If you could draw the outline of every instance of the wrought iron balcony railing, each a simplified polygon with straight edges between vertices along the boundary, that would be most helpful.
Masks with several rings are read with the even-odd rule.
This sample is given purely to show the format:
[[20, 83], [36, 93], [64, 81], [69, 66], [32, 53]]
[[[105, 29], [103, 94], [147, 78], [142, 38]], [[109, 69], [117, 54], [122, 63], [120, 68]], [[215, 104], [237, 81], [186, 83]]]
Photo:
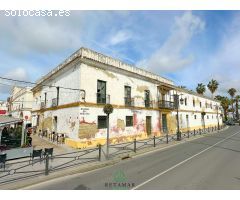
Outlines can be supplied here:
[[52, 101], [52, 107], [54, 107], [58, 106], [58, 103], [57, 98], [53, 98]]
[[42, 109], [46, 108], [46, 106], [45, 102], [41, 102], [40, 107], [40, 109]]
[[134, 105], [134, 98], [126, 97], [124, 98], [125, 104], [125, 106], [128, 106], [133, 107]]
[[158, 106], [159, 108], [170, 109], [175, 109], [175, 105], [174, 102], [170, 101], [160, 100], [158, 102]]
[[110, 102], [110, 95], [108, 95], [100, 93], [96, 93], [97, 103], [100, 104], [109, 104]]
[[153, 108], [153, 101], [148, 100], [144, 100], [145, 107], [148, 108]]

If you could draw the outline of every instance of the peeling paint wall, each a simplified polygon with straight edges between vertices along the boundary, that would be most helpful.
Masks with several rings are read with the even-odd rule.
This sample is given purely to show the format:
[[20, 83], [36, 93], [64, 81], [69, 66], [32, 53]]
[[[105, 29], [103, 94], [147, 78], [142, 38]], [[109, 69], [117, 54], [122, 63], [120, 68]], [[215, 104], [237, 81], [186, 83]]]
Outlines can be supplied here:
[[158, 96], [157, 91], [157, 84], [140, 78], [136, 76], [132, 75], [117, 73], [113, 71], [109, 71], [84, 64], [81, 64], [81, 78], [80, 82], [81, 88], [86, 91], [86, 102], [96, 103], [97, 84], [97, 80], [106, 81], [106, 91], [107, 95], [110, 95], [110, 104], [124, 105], [124, 96], [125, 98], [124, 86], [131, 86], [131, 97], [134, 98], [134, 106], [145, 107], [144, 100], [145, 96], [144, 95], [144, 90], [150, 90], [150, 94], [151, 100], [157, 101]]

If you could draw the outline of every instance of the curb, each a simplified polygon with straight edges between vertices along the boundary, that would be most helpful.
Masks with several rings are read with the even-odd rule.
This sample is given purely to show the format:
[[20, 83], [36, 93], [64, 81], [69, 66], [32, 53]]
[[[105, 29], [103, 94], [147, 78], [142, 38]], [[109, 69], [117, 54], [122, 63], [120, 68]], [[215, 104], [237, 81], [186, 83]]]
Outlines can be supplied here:
[[33, 185], [42, 183], [59, 178], [70, 175], [73, 175], [87, 172], [92, 171], [103, 168], [108, 166], [112, 166], [122, 161], [123, 160], [133, 158], [140, 156], [144, 156], [146, 154], [167, 149], [187, 142], [202, 138], [207, 136], [211, 136], [213, 134], [219, 133], [228, 129], [229, 128], [227, 125], [226, 127], [218, 131], [213, 132], [200, 135], [193, 136], [189, 138], [185, 138], [180, 141], [176, 141], [170, 142], [173, 144], [164, 144], [154, 147], [147, 147], [143, 149], [139, 150], [135, 153], [134, 152], [128, 153], [124, 153], [112, 159], [99, 162], [98, 161], [91, 163], [84, 164], [81, 166], [76, 167], [72, 168], [71, 167], [63, 170], [52, 173], [51, 173], [47, 176], [40, 176], [42, 175], [32, 178], [34, 179], [25, 178], [27, 179], [22, 179], [21, 182], [11, 182], [3, 184], [0, 184], [0, 190], [9, 190], [24, 189], [28, 187]]

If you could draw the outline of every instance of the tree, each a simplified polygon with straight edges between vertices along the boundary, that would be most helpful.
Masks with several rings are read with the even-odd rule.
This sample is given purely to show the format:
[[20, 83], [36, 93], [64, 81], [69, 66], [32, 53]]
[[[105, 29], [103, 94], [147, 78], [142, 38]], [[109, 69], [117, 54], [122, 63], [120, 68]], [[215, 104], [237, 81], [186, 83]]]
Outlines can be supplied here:
[[203, 95], [204, 94], [206, 90], [206, 86], [203, 84], [202, 83], [198, 84], [198, 86], [196, 88], [197, 93]]
[[239, 114], [238, 109], [239, 105], [240, 95], [236, 95], [235, 99], [236, 107], [236, 118], [239, 119]]
[[208, 84], [207, 86], [210, 91], [212, 95], [212, 99], [213, 97], [213, 95], [217, 89], [219, 84], [217, 81], [212, 79]]
[[222, 107], [224, 111], [224, 116], [226, 122], [228, 114], [229, 108], [229, 104], [230, 106], [231, 102], [228, 97], [218, 95], [214, 97], [216, 98], [215, 99], [219, 101], [220, 101], [221, 107]]
[[236, 93], [237, 92], [235, 88], [230, 88], [228, 91], [228, 92], [232, 99], [232, 104], [231, 102], [232, 106], [232, 111], [234, 117], [234, 108], [233, 103], [234, 105], [234, 100], [233, 99]]

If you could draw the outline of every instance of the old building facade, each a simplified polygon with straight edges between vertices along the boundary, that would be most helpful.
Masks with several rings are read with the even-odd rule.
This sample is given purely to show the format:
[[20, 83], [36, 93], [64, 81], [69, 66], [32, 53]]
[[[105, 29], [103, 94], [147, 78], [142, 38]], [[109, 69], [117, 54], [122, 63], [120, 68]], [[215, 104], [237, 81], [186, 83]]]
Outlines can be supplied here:
[[[197, 95], [196, 93], [176, 87], [172, 81], [159, 76], [152, 73], [127, 64], [121, 61], [101, 54], [86, 48], [81, 48], [48, 74], [40, 79], [32, 90], [33, 94], [33, 104], [32, 121], [33, 125], [42, 130], [53, 131], [67, 136], [66, 143], [73, 147], [79, 148], [104, 142], [106, 135], [107, 120], [103, 108], [105, 104], [109, 103], [113, 105], [114, 110], [110, 117], [110, 135], [112, 143], [131, 140], [134, 138], [141, 139], [154, 135], [158, 136], [167, 133], [172, 134], [176, 134], [176, 111], [174, 101], [174, 95], [179, 94], [182, 103], [179, 107], [179, 117], [180, 127], [183, 131], [201, 127], [215, 126], [218, 122], [222, 124], [220, 113], [217, 112], [215, 108], [220, 103], [209, 98]], [[204, 117], [201, 113], [205, 113]]]
[[10, 98], [9, 98], [8, 102], [8, 106], [9, 114], [11, 114], [13, 118], [23, 119], [25, 123], [31, 123], [31, 115], [33, 100], [33, 95], [31, 89], [31, 87], [20, 87], [14, 86], [12, 89]]
[[8, 111], [7, 102], [3, 101], [0, 101], [0, 115], [7, 115], [8, 113]]

